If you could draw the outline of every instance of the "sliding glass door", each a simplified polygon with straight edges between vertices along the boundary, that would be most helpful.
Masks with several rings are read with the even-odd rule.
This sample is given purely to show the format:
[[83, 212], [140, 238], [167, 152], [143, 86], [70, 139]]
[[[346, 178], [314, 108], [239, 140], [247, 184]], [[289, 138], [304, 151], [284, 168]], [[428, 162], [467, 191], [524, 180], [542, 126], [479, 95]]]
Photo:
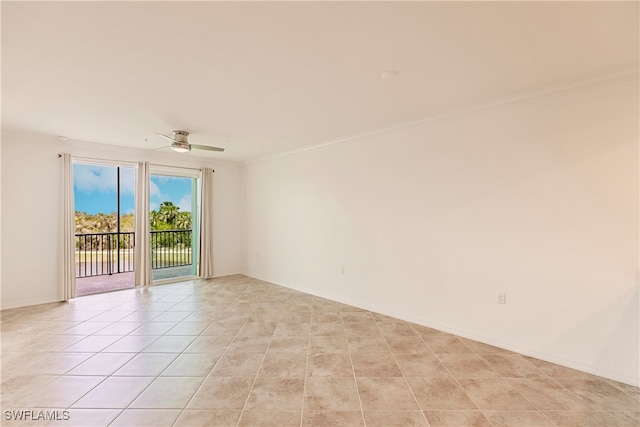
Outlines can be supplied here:
[[[136, 266], [134, 262], [134, 247], [145, 241], [135, 234], [135, 209], [136, 169], [134, 165], [120, 164], [103, 164], [79, 161], [73, 161], [74, 186], [76, 257], [76, 292], [78, 296], [108, 291], [134, 287]], [[149, 181], [149, 224], [151, 263], [151, 276], [154, 283], [198, 276], [199, 258], [199, 196], [200, 170], [152, 166]]]
[[134, 210], [135, 184], [135, 168], [131, 166], [73, 162], [74, 185], [76, 266], [76, 292], [78, 296], [133, 287], [134, 283], [134, 269], [133, 250], [135, 241], [134, 234], [135, 215]]
[[199, 172], [178, 169], [156, 168], [152, 167], [152, 172], [150, 176], [150, 204], [149, 208], [151, 259], [152, 278], [154, 282], [198, 275], [198, 245], [199, 241], [198, 222], [198, 196]]

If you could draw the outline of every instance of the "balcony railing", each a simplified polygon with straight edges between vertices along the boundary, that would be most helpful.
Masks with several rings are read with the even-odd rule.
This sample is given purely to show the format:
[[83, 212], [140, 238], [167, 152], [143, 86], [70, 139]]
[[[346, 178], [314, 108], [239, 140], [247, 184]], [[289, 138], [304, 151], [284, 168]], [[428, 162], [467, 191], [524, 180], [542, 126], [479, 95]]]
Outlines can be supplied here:
[[130, 272], [134, 271], [133, 253], [135, 241], [135, 233], [131, 232], [119, 233], [115, 232], [103, 233], [76, 234], [76, 278], [104, 275], [110, 275], [116, 273]]
[[157, 269], [184, 266], [192, 264], [192, 230], [169, 230], [167, 231], [151, 231], [150, 241], [151, 251], [151, 269]]
[[[115, 274], [135, 271], [134, 258], [135, 232], [109, 232], [100, 233], [76, 234], [76, 278]], [[151, 261], [151, 269], [157, 269], [192, 265], [192, 230], [150, 231]]]

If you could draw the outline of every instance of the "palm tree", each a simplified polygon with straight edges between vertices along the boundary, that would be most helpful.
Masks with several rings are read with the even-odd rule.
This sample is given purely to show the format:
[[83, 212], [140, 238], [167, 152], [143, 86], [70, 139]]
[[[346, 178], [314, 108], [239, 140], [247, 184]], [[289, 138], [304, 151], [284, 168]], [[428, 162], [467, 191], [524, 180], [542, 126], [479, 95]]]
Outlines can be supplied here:
[[159, 219], [160, 219], [170, 225], [173, 226], [176, 216], [178, 215], [179, 207], [174, 205], [171, 201], [165, 201], [160, 204], [159, 211]]
[[94, 232], [109, 232], [117, 230], [117, 219], [114, 214], [110, 214], [98, 213], [98, 214], [90, 216], [91, 218], [92, 216]]
[[175, 227], [178, 229], [190, 229], [191, 227], [191, 213], [189, 212], [179, 212], [175, 219]]
[[161, 219], [158, 211], [154, 210], [152, 210], [149, 215], [149, 217], [151, 229], [157, 229], [159, 221], [161, 223]]

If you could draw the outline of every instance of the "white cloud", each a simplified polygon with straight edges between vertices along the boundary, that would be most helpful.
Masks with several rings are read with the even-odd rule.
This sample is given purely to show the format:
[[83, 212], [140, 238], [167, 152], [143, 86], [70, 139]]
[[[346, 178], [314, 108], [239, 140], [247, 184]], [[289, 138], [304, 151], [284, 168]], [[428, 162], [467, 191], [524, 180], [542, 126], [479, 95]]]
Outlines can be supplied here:
[[182, 197], [182, 199], [176, 204], [180, 209], [180, 211], [185, 212], [191, 212], [192, 205], [191, 207], [191, 205], [192, 201], [191, 194], [187, 194]]
[[108, 193], [116, 191], [116, 169], [112, 167], [104, 167], [100, 166], [76, 164], [74, 167], [74, 185], [77, 190], [86, 193], [91, 193], [95, 191]]
[[[159, 175], [152, 175], [150, 178], [150, 210], [157, 210], [161, 202], [169, 201], [180, 208], [181, 212], [191, 212], [191, 189], [190, 178]], [[188, 184], [185, 189], [185, 183]]]
[[150, 185], [149, 191], [150, 189], [150, 197], [159, 198], [164, 197], [161, 191], [158, 186], [154, 181], [155, 180], [150, 180], [149, 186]]
[[135, 168], [121, 167], [120, 170], [120, 183], [121, 193], [135, 195], [135, 185], [136, 179]]
[[[78, 191], [89, 194], [94, 192], [113, 193], [117, 192], [117, 168], [113, 166], [103, 166], [80, 164], [75, 164], [73, 169], [74, 179], [74, 186]], [[120, 185], [121, 193], [134, 195], [135, 189], [135, 172], [134, 168], [120, 167], [121, 174]]]
[[164, 183], [177, 180], [183, 180], [186, 178], [182, 177], [166, 175], [156, 175], [154, 174], [150, 176], [152, 180], [156, 180], [161, 183]]

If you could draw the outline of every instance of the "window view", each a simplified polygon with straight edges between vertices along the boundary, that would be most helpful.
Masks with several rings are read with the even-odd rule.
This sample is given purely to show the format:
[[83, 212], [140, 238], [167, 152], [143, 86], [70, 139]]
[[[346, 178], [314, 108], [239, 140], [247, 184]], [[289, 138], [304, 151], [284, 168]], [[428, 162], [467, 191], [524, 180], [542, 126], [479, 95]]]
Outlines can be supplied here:
[[194, 275], [197, 274], [197, 262], [196, 258], [197, 250], [197, 234], [193, 227], [196, 222], [194, 216], [195, 209], [197, 180], [193, 178], [167, 175], [150, 175], [150, 230], [151, 260], [152, 276], [154, 281]]
[[[135, 287], [134, 247], [137, 240], [135, 236], [135, 191], [136, 171], [134, 167], [77, 163], [73, 165], [74, 183], [76, 284], [77, 296]], [[150, 241], [152, 280], [157, 281], [197, 275], [198, 234], [197, 225], [197, 178], [193, 177], [153, 174], [150, 178]]]
[[135, 217], [134, 212], [135, 180], [135, 169], [131, 167], [124, 167], [77, 163], [73, 164], [74, 185], [76, 260], [76, 276], [77, 294], [82, 295], [126, 288], [134, 286], [134, 265], [133, 258]]

